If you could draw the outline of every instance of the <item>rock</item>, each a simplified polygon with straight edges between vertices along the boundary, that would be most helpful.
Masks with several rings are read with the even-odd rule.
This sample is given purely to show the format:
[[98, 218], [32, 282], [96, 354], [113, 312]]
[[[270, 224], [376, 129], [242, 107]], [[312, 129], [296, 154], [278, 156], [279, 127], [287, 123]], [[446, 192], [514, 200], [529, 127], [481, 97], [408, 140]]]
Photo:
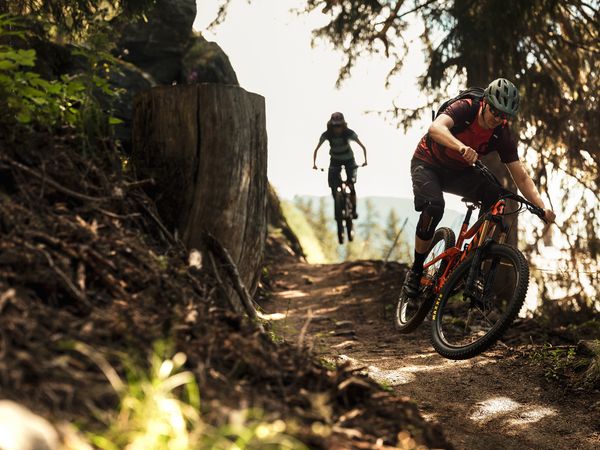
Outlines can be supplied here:
[[351, 349], [356, 343], [356, 341], [354, 340], [347, 340], [332, 346], [332, 348], [341, 349]]
[[112, 100], [113, 116], [121, 120], [123, 122], [115, 126], [115, 135], [121, 142], [123, 149], [127, 154], [131, 154], [131, 148], [132, 132], [131, 125], [133, 114], [133, 100], [137, 94], [156, 85], [155, 81], [151, 75], [143, 71], [132, 64], [124, 61], [115, 60], [113, 68], [109, 74], [109, 83], [113, 89], [118, 90], [118, 94]]
[[304, 282], [306, 285], [310, 285], [314, 284], [314, 281], [308, 276], [303, 276], [302, 278]]
[[56, 429], [45, 419], [33, 413], [26, 408], [14, 402], [3, 399], [0, 403], [0, 448], [3, 450], [59, 450], [59, 438]]
[[345, 321], [336, 321], [335, 323], [335, 327], [339, 329], [342, 328], [352, 327], [353, 326], [353, 322], [348, 320], [343, 320]]
[[182, 81], [188, 83], [194, 83], [205, 82], [236, 85], [239, 85], [237, 77], [228, 57], [217, 43], [207, 41], [204, 37], [199, 34], [194, 34], [191, 38], [188, 46], [182, 60]]
[[577, 353], [588, 356], [595, 356], [600, 355], [600, 340], [580, 340], [577, 344]]
[[124, 27], [118, 46], [120, 55], [123, 59], [132, 63], [151, 75], [160, 84], [167, 85], [182, 81], [182, 59], [188, 48], [192, 31], [192, 25], [196, 15], [196, 0], [156, 0], [156, 5], [147, 15], [147, 22], [141, 19]]
[[353, 330], [340, 330], [335, 332], [334, 331], [334, 336], [340, 336], [349, 337], [357, 335], [355, 334], [357, 333]]

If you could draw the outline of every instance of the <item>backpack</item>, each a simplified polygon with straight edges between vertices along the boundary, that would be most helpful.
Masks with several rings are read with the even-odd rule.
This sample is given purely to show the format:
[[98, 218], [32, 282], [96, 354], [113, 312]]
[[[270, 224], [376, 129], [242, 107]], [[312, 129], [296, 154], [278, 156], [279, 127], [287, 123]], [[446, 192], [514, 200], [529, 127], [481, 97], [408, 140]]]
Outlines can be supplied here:
[[[471, 87], [464, 90], [461, 90], [458, 95], [444, 102], [437, 111], [432, 110], [432, 121], [436, 119], [449, 105], [459, 100], [466, 99], [472, 99], [471, 109], [469, 113], [469, 119], [461, 124], [454, 124], [450, 131], [455, 135], [460, 133], [467, 129], [473, 122], [476, 118], [479, 110], [480, 104], [484, 96], [484, 88], [478, 87]], [[503, 127], [504, 129], [504, 123], [494, 129], [491, 137], [488, 143], [488, 147], [494, 141], [498, 139]], [[427, 132], [427, 144], [431, 149], [431, 138]]]
[[[444, 102], [436, 112], [432, 109], [432, 121], [436, 119], [449, 105], [459, 100], [466, 99], [472, 99], [471, 109], [469, 113], [469, 119], [461, 124], [455, 124], [452, 129], [453, 134], [457, 134], [468, 128], [476, 118], [480, 107], [480, 103], [484, 96], [484, 89], [479, 87], [472, 87], [460, 91], [458, 95]], [[496, 130], [494, 130], [494, 135], [496, 134]]]

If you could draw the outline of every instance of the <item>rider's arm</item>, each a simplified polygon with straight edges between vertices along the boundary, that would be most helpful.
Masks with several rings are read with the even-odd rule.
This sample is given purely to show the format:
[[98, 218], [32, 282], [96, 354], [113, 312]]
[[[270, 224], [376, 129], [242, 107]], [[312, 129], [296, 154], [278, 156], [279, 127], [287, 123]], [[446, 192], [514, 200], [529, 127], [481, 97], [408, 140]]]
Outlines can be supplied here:
[[367, 152], [366, 148], [360, 140], [359, 140], [357, 136], [355, 140], [357, 142], [362, 149], [363, 150], [364, 160], [363, 166], [366, 166], [367, 164]]
[[324, 140], [320, 140], [314, 151], [313, 156], [313, 169], [317, 169], [316, 160], [318, 151]]
[[525, 198], [540, 208], [544, 209], [546, 218], [550, 222], [554, 222], [555, 218], [554, 212], [546, 207], [541, 197], [537, 188], [519, 160], [506, 164], [506, 165], [518, 188]]
[[437, 143], [460, 153], [466, 161], [472, 164], [478, 159], [477, 153], [470, 147], [464, 144], [452, 134], [450, 130], [454, 125], [454, 121], [448, 114], [440, 114], [434, 121], [429, 128], [428, 131], [429, 136]]

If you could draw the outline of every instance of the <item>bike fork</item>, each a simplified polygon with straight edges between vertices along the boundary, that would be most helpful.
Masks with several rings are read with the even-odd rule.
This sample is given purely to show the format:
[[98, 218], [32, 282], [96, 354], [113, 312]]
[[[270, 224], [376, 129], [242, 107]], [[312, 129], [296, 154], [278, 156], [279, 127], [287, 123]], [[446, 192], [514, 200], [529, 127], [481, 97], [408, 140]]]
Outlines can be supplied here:
[[489, 237], [484, 243], [476, 248], [475, 251], [472, 263], [470, 267], [469, 272], [466, 283], [464, 293], [465, 296], [471, 299], [476, 299], [476, 291], [474, 285], [480, 271], [480, 267], [482, 256], [484, 251], [492, 241]]

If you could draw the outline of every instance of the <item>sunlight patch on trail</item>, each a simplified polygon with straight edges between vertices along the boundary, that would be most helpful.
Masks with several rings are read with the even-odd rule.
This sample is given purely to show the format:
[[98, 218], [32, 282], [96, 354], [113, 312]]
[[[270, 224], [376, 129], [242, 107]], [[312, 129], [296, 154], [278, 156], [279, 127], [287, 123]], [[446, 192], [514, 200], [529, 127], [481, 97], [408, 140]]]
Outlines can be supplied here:
[[405, 356], [404, 355], [403, 359], [422, 359], [426, 358], [435, 357], [439, 355], [435, 352], [428, 352], [430, 353], [417, 354]]
[[557, 411], [552, 408], [544, 407], [536, 407], [536, 408], [520, 413], [518, 418], [512, 419], [508, 421], [511, 425], [515, 426], [528, 424], [537, 422], [543, 418], [556, 415]]
[[287, 290], [289, 291], [284, 291], [277, 294], [280, 296], [286, 299], [297, 298], [306, 297], [308, 294], [302, 291], [298, 290]]
[[502, 416], [508, 416], [507, 423], [514, 426], [523, 425], [537, 422], [545, 417], [553, 416], [557, 414], [556, 410], [548, 407], [524, 405], [507, 397], [494, 397], [479, 403], [476, 409], [470, 417], [471, 420], [478, 422], [484, 422], [492, 420]]
[[412, 373], [407, 372], [400, 370], [383, 370], [378, 368], [374, 366], [370, 366], [367, 368], [368, 372], [368, 376], [375, 381], [381, 384], [392, 386], [396, 386], [409, 383], [414, 381], [417, 377]]
[[456, 361], [444, 360], [440, 363], [429, 365], [414, 365], [401, 367], [393, 369], [381, 368], [371, 364], [365, 361], [361, 361], [343, 354], [333, 358], [333, 362], [337, 364], [349, 363], [351, 368], [364, 368], [365, 374], [378, 383], [390, 386], [396, 386], [409, 383], [415, 381], [419, 372], [426, 372], [441, 371], [464, 367], [468, 366], [473, 363], [466, 361]]
[[499, 397], [493, 398], [480, 403], [474, 413], [470, 417], [471, 420], [478, 421], [483, 421], [491, 419], [496, 416], [510, 412], [519, 408], [521, 404], [506, 397]]

